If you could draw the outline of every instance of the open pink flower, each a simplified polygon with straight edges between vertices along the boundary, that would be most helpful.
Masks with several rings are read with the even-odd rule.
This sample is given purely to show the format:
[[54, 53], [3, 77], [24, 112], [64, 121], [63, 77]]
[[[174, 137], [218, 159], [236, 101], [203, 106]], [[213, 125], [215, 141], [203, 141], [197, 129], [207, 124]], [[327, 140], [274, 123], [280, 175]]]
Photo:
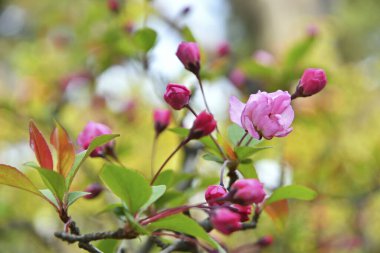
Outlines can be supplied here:
[[237, 124], [246, 130], [253, 137], [260, 140], [262, 136], [266, 139], [271, 139], [274, 137], [283, 137], [289, 134], [292, 130], [291, 124], [294, 118], [294, 112], [291, 106], [291, 97], [289, 93], [285, 91], [278, 90], [278, 91], [271, 93], [263, 92], [259, 91], [259, 92], [250, 96], [246, 104], [243, 103], [233, 96], [230, 99], [230, 117], [231, 121]]

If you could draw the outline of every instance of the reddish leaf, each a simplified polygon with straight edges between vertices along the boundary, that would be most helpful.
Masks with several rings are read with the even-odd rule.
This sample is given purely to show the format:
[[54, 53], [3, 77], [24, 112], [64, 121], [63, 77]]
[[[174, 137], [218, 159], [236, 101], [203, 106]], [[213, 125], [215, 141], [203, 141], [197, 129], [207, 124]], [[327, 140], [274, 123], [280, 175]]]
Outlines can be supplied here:
[[288, 216], [288, 201], [286, 200], [279, 200], [281, 201], [274, 202], [264, 208], [265, 211], [272, 219], [276, 225], [279, 229], [283, 229], [285, 226]]
[[68, 175], [69, 171], [70, 171], [75, 159], [75, 150], [73, 145], [67, 134], [66, 130], [60, 125], [57, 122], [56, 126], [51, 135], [50, 141], [57, 151], [58, 158], [57, 165], [57, 169], [59, 173], [65, 177]]
[[33, 121], [30, 121], [29, 127], [30, 139], [30, 145], [35, 154], [38, 161], [41, 167], [46, 169], [53, 170], [53, 161], [51, 153], [47, 143], [46, 142], [43, 136], [36, 126]]

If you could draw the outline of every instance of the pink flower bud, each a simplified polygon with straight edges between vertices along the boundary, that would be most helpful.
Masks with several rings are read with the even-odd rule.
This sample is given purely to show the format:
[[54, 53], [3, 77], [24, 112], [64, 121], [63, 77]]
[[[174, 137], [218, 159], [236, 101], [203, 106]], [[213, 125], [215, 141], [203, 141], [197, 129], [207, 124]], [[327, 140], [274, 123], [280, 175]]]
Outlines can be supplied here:
[[157, 136], [159, 134], [166, 129], [170, 122], [171, 117], [171, 113], [170, 110], [162, 109], [155, 109], [154, 112], [153, 116], [154, 118], [154, 125], [156, 133]]
[[179, 84], [175, 84], [169, 83], [166, 88], [166, 91], [164, 95], [164, 99], [173, 109], [178, 110], [179, 110], [188, 105], [190, 99], [191, 93], [191, 91], [184, 86]]
[[179, 59], [187, 70], [188, 70], [196, 75], [198, 75], [200, 70], [200, 52], [197, 43], [193, 42], [182, 42], [178, 47], [176, 54]]
[[235, 69], [231, 71], [229, 75], [229, 78], [233, 85], [237, 87], [238, 88], [242, 87], [246, 83], [247, 79], [245, 75], [242, 71], [238, 69]]
[[108, 0], [107, 2], [109, 10], [115, 13], [117, 13], [120, 9], [120, 5], [119, 0]]
[[240, 216], [241, 219], [239, 220], [242, 222], [248, 221], [250, 219], [249, 216], [251, 215], [252, 211], [252, 205], [249, 205], [245, 206], [237, 204], [234, 204], [230, 206], [235, 209], [236, 209], [236, 211]]
[[198, 139], [202, 137], [206, 136], [212, 133], [216, 128], [217, 124], [212, 114], [207, 113], [206, 111], [202, 111], [196, 118], [191, 129], [190, 128], [189, 138], [192, 139]]
[[242, 205], [248, 205], [257, 204], [261, 203], [264, 199], [266, 195], [262, 183], [255, 179], [239, 179], [233, 183], [231, 187], [230, 192], [232, 199], [233, 202]]
[[227, 191], [223, 186], [219, 185], [211, 185], [210, 187], [209, 185], [205, 193], [205, 198], [209, 205], [210, 206], [215, 206], [224, 204], [224, 201], [214, 201], [216, 200], [224, 197], [227, 195]]
[[[103, 124], [90, 121], [85, 127], [79, 135], [77, 141], [82, 150], [87, 150], [92, 140], [97, 137], [106, 134], [110, 134], [112, 133], [111, 129], [107, 126]], [[107, 152], [108, 149], [113, 149], [114, 145], [114, 141], [111, 141], [106, 144], [102, 146], [96, 148], [90, 155], [92, 157], [100, 157], [104, 156]]]
[[264, 236], [257, 241], [256, 244], [261, 247], [265, 247], [270, 246], [273, 242], [273, 237], [270, 235], [266, 235], [268, 236]]
[[211, 213], [211, 217], [210, 220], [214, 228], [216, 229], [222, 233], [228, 235], [240, 229], [241, 229], [242, 225], [240, 221], [240, 215], [232, 211], [227, 208], [219, 208], [217, 209]]
[[275, 59], [273, 55], [270, 53], [264, 50], [259, 50], [254, 53], [253, 58], [254, 60], [262, 65], [266, 66], [270, 66], [274, 64], [275, 63]]
[[84, 198], [88, 199], [92, 199], [97, 197], [103, 190], [103, 188], [100, 184], [96, 183], [94, 183], [90, 185], [86, 187], [87, 188], [83, 191], [90, 193], [89, 195], [85, 195]]
[[318, 36], [320, 31], [319, 30], [318, 26], [317, 26], [313, 24], [309, 25], [307, 28], [307, 32], [306, 30], [307, 34], [311, 37], [314, 37]]
[[222, 43], [218, 45], [217, 52], [217, 53], [219, 57], [223, 57], [229, 55], [231, 51], [230, 46], [231, 45], [227, 42], [222, 42]]
[[325, 73], [323, 69], [310, 68], [305, 70], [301, 78], [301, 79], [297, 88], [297, 94], [304, 97], [313, 95], [317, 93], [323, 89], [326, 86], [327, 82], [327, 78]]
[[294, 118], [294, 112], [291, 105], [291, 97], [289, 93], [280, 90], [272, 93], [260, 92], [250, 95], [250, 96], [246, 104], [239, 101], [236, 97], [232, 96], [230, 99], [230, 115], [231, 121], [237, 124], [246, 130], [253, 137], [260, 140], [262, 136], [267, 139], [271, 139], [274, 137], [283, 137], [289, 134], [292, 130], [291, 124]]

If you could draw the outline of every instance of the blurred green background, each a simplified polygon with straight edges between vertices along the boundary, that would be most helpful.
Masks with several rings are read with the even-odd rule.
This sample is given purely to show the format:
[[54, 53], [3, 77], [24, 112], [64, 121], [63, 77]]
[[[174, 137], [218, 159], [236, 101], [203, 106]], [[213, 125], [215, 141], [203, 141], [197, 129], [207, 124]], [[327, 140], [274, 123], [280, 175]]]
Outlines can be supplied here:
[[[52, 1], [0, 0], [0, 162], [16, 166], [39, 183], [36, 172], [23, 167], [23, 163], [35, 159], [28, 145], [28, 121], [33, 118], [47, 137], [55, 119], [65, 126], [74, 141], [88, 120], [103, 122], [122, 135], [117, 141], [117, 151], [123, 163], [149, 176], [150, 150], [154, 134], [151, 109], [165, 106], [161, 98], [167, 82], [184, 83], [192, 87], [197, 83], [183, 70], [174, 55], [178, 43], [190, 36], [182, 29], [187, 26], [202, 47], [203, 74], [216, 115], [223, 127], [230, 124], [227, 115], [228, 97], [217, 97], [218, 93], [239, 94], [243, 97], [258, 90], [274, 91], [278, 89], [293, 91], [303, 70], [308, 67], [317, 67], [326, 69], [329, 82], [325, 90], [313, 97], [295, 100], [293, 105], [296, 112], [294, 130], [288, 137], [265, 142], [275, 148], [257, 155], [255, 160], [267, 159], [290, 167], [293, 182], [315, 189], [320, 195], [313, 202], [290, 202], [288, 219], [284, 228], [280, 230], [267, 214], [262, 216], [257, 230], [234, 233], [225, 243], [232, 249], [269, 234], [274, 237], [274, 244], [262, 252], [380, 252], [378, 236], [380, 229], [380, 73], [380, 2], [376, 0], [300, 0], [292, 1], [200, 0], [196, 1], [140, 0], [119, 1], [120, 9], [116, 12], [109, 9], [106, 0]], [[21, 191], [0, 185], [0, 252], [82, 252], [74, 246], [69, 246], [53, 237], [53, 232], [63, 229], [54, 211], [39, 199]], [[84, 232], [113, 229], [118, 222], [109, 214], [95, 215], [112, 197], [107, 193], [94, 200], [81, 200], [70, 210]], [[74, 190], [83, 190], [88, 184], [99, 180], [97, 175], [103, 163], [100, 159], [89, 159], [74, 183]], [[134, 32], [145, 25], [157, 31], [158, 37], [156, 46], [146, 54], [136, 40]], [[156, 164], [162, 162], [179, 140], [172, 132], [165, 132], [160, 140]], [[212, 162], [200, 161], [195, 168], [205, 178], [217, 178], [217, 166]], [[230, 72], [239, 68], [246, 78], [243, 86], [236, 87], [229, 80]], [[232, 50], [229, 56], [220, 57], [217, 52], [218, 44], [228, 41]], [[272, 55], [268, 63], [252, 56], [258, 50], [266, 50]], [[181, 154], [169, 165], [176, 170], [180, 169]], [[201, 195], [205, 187], [201, 181], [195, 189]], [[178, 120], [184, 115], [177, 113], [174, 120]]]

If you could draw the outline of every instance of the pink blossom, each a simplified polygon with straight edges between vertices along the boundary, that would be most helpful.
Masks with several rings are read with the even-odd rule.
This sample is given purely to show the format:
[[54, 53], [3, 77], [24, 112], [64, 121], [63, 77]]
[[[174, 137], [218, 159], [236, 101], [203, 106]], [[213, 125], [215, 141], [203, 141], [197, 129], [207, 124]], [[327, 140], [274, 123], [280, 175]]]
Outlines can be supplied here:
[[[103, 124], [90, 121], [85, 127], [79, 135], [77, 141], [82, 150], [87, 150], [92, 140], [97, 137], [103, 135], [112, 133], [111, 129], [107, 126]], [[96, 148], [89, 156], [96, 157], [102, 156], [106, 153], [107, 149], [112, 149], [114, 145], [114, 144], [113, 140], [104, 145]]]
[[245, 75], [242, 71], [238, 69], [235, 69], [231, 71], [229, 75], [229, 78], [232, 83], [233, 84], [238, 88], [243, 86], [246, 82], [247, 79]]
[[157, 135], [164, 131], [169, 124], [170, 122], [171, 114], [170, 110], [162, 109], [155, 109], [153, 114], [154, 120], [154, 124], [155, 130]]
[[275, 60], [274, 56], [270, 53], [264, 50], [257, 50], [253, 55], [253, 59], [255, 60], [262, 65], [266, 66], [270, 66], [274, 64]]
[[264, 192], [263, 184], [261, 183], [256, 179], [239, 179], [233, 183], [231, 187], [230, 192], [232, 199], [233, 202], [242, 205], [248, 205], [257, 204], [261, 203], [264, 199], [266, 195], [265, 190]]
[[245, 206], [237, 204], [234, 204], [230, 206], [235, 209], [236, 209], [236, 212], [240, 215], [241, 219], [240, 218], [241, 222], [244, 222], [249, 220], [249, 216], [251, 215], [252, 211], [252, 205], [249, 205]]
[[227, 191], [223, 186], [219, 185], [211, 185], [210, 187], [209, 185], [205, 193], [205, 198], [209, 205], [212, 206], [222, 205], [225, 202], [223, 201], [214, 201], [216, 200], [224, 197], [227, 195]]
[[231, 51], [230, 46], [231, 45], [227, 42], [223, 42], [219, 44], [217, 49], [217, 53], [219, 57], [223, 57], [229, 55]]
[[216, 128], [217, 124], [212, 114], [207, 113], [206, 111], [202, 111], [196, 118], [191, 129], [190, 128], [189, 138], [192, 139], [198, 139], [202, 137], [206, 136], [212, 133]]
[[190, 71], [197, 75], [199, 74], [200, 66], [200, 52], [197, 43], [193, 42], [182, 42], [178, 47], [176, 54], [178, 58], [182, 63], [186, 69]]
[[241, 229], [242, 225], [240, 221], [240, 216], [239, 214], [232, 211], [227, 208], [219, 208], [217, 209], [211, 213], [211, 217], [210, 220], [214, 228], [221, 232], [222, 233], [228, 235], [236, 231]]
[[279, 90], [273, 93], [259, 92], [250, 96], [246, 104], [243, 103], [233, 96], [230, 99], [230, 117], [231, 121], [237, 124], [246, 130], [253, 137], [260, 140], [262, 136], [267, 139], [271, 139], [274, 137], [283, 137], [289, 134], [292, 130], [291, 124], [294, 118], [294, 112], [290, 104], [291, 98], [288, 92]]
[[164, 99], [173, 109], [178, 110], [179, 110], [188, 105], [190, 99], [191, 93], [191, 91], [183, 85], [169, 83], [166, 88], [166, 91], [164, 95]]

